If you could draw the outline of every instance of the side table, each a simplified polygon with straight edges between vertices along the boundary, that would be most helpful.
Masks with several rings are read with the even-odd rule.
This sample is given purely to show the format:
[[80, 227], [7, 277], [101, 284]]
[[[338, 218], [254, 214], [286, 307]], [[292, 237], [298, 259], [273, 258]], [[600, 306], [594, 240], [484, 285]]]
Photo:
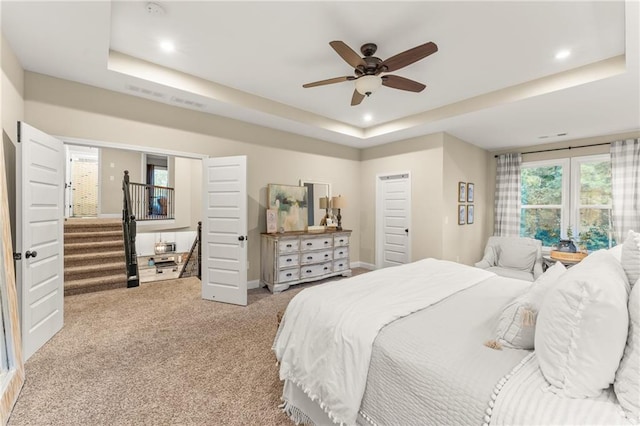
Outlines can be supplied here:
[[546, 271], [549, 267], [553, 266], [556, 262], [560, 262], [567, 268], [569, 268], [579, 263], [582, 259], [578, 260], [565, 260], [555, 259], [553, 258], [549, 255], [543, 255], [543, 271]]

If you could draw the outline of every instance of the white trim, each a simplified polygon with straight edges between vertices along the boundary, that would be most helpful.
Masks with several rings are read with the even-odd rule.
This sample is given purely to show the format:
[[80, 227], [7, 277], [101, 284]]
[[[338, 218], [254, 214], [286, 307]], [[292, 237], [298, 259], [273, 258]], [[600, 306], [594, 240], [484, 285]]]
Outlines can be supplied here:
[[252, 280], [247, 282], [247, 290], [260, 288], [260, 280], [258, 279], [254, 280]]
[[383, 252], [381, 248], [383, 243], [382, 239], [383, 235], [382, 228], [382, 200], [381, 193], [382, 187], [381, 182], [383, 177], [389, 177], [397, 175], [407, 175], [407, 179], [409, 184], [409, 207], [407, 210], [407, 217], [409, 232], [408, 236], [407, 253], [408, 263], [412, 259], [411, 255], [412, 237], [412, 224], [411, 217], [412, 193], [411, 170], [397, 172], [376, 174], [376, 197], [375, 220], [375, 269], [380, 269], [383, 262], [382, 256]]
[[350, 262], [350, 267], [351, 269], [356, 268], [363, 268], [369, 270], [374, 270], [376, 269], [376, 265], [374, 264], [360, 261]]
[[138, 226], [143, 226], [141, 227], [156, 225], [173, 225], [176, 223], [174, 219], [169, 219], [165, 220], [136, 220], [137, 227]]
[[61, 136], [53, 136], [61, 140], [65, 144], [96, 147], [103, 148], [109, 148], [141, 152], [145, 153], [180, 157], [198, 159], [208, 158], [208, 155], [182, 151], [169, 150], [165, 149], [147, 146], [142, 146], [126, 144], [114, 142], [102, 141]]

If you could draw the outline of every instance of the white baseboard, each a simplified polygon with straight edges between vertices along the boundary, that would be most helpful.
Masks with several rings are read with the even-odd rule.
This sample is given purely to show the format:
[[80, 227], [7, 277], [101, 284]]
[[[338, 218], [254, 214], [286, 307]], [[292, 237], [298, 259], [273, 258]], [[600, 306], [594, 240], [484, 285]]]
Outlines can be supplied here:
[[351, 268], [363, 268], [369, 270], [375, 270], [376, 268], [377, 267], [373, 264], [359, 261], [355, 262], [351, 262], [350, 265]]
[[247, 289], [255, 289], [260, 287], [260, 280], [258, 279], [254, 280], [252, 280], [247, 282]]
[[112, 214], [108, 214], [100, 213], [102, 214], [98, 214], [98, 218], [122, 218], [122, 214], [120, 213], [121, 214], [116, 213]]

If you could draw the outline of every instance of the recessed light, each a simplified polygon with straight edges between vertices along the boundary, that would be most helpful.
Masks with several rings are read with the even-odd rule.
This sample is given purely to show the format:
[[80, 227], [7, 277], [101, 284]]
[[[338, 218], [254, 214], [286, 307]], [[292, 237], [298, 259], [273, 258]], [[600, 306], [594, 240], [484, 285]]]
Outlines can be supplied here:
[[570, 56], [571, 53], [570, 50], [564, 49], [565, 50], [561, 50], [556, 53], [555, 58], [559, 60], [565, 59]]
[[368, 122], [372, 121], [372, 117], [373, 118], [371, 114], [366, 114], [363, 116], [363, 120], [366, 122]]
[[174, 43], [168, 40], [164, 40], [166, 41], [162, 41], [160, 44], [161, 49], [165, 51], [166, 52], [172, 52], [175, 50], [175, 46]]

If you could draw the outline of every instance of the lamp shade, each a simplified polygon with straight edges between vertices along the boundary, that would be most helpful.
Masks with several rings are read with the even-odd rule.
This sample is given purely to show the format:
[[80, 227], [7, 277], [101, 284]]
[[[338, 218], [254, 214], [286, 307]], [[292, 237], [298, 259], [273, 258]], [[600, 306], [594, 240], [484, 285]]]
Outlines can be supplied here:
[[332, 197], [332, 207], [336, 209], [342, 209], [346, 207], [346, 200], [340, 196], [336, 196], [338, 197]]
[[367, 75], [360, 77], [356, 80], [355, 85], [356, 89], [360, 94], [365, 95], [369, 95], [374, 92], [382, 85], [382, 81], [381, 77], [372, 75]]
[[328, 209], [328, 197], [323, 197], [319, 198], [319, 208], [322, 209]]

